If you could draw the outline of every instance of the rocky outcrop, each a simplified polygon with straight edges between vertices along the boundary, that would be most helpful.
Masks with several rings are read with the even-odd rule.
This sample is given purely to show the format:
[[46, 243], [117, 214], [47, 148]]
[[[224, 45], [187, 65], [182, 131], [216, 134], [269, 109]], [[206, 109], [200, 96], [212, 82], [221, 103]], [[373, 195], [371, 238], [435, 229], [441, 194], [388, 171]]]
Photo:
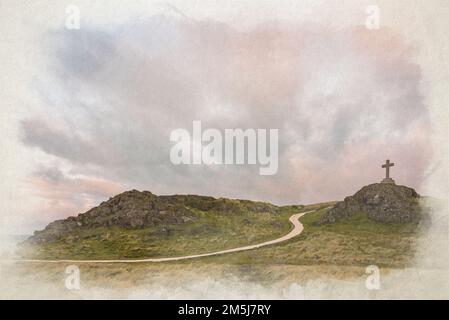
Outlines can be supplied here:
[[368, 218], [374, 221], [382, 223], [403, 223], [416, 222], [420, 220], [422, 215], [419, 203], [420, 197], [414, 189], [408, 187], [385, 183], [375, 183], [364, 187], [352, 196], [346, 197], [343, 202], [338, 202], [333, 208], [329, 210], [321, 220], [319, 224], [333, 223], [356, 214], [366, 214]]
[[266, 203], [243, 200], [219, 199], [211, 197], [192, 195], [180, 195], [158, 196], [148, 191], [131, 190], [120, 194], [81, 214], [62, 220], [58, 220], [51, 223], [43, 230], [37, 231], [26, 241], [32, 243], [42, 243], [56, 241], [62, 236], [82, 228], [119, 227], [133, 229], [150, 227], [165, 224], [182, 224], [196, 219], [195, 210], [208, 211], [214, 211], [226, 214], [244, 212], [276, 212], [279, 207]]

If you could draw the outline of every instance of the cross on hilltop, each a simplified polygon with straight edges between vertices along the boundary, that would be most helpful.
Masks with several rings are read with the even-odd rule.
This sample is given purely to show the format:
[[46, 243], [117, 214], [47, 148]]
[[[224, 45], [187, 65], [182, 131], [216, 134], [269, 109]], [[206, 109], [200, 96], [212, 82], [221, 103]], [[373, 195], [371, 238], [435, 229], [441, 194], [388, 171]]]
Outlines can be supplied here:
[[385, 165], [384, 163], [381, 167], [386, 169], [386, 177], [380, 182], [382, 183], [386, 183], [395, 184], [395, 182], [392, 178], [391, 179], [389, 174], [390, 172], [390, 167], [394, 166], [394, 163], [390, 162], [389, 158], [388, 160], [387, 158]]

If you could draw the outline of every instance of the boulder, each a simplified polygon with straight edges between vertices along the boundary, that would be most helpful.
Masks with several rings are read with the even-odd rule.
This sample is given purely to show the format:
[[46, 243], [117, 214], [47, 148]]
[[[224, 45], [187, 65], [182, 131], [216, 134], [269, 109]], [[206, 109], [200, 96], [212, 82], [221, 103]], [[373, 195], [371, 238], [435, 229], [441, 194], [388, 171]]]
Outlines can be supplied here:
[[117, 227], [135, 229], [164, 225], [177, 225], [195, 221], [197, 216], [194, 210], [211, 211], [222, 213], [263, 212], [276, 212], [279, 208], [271, 204], [244, 200], [225, 199], [194, 195], [180, 195], [158, 196], [148, 191], [131, 190], [122, 193], [85, 212], [63, 220], [58, 220], [51, 223], [43, 230], [37, 231], [27, 241], [33, 243], [42, 243], [56, 241], [65, 235], [74, 233], [81, 228]]
[[422, 217], [420, 204], [419, 203], [420, 195], [412, 188], [391, 183], [374, 183], [364, 187], [353, 195], [345, 198], [344, 201], [339, 202], [325, 214], [319, 224], [334, 223], [342, 219], [358, 214], [366, 214], [369, 219], [381, 223], [403, 223], [418, 222]]

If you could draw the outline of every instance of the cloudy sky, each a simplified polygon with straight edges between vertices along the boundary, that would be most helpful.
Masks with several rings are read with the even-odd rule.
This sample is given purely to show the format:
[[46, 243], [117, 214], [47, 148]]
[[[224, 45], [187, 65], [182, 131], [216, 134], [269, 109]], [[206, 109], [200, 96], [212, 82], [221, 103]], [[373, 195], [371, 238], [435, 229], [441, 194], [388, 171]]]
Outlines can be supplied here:
[[[435, 122], [447, 97], [436, 82], [447, 81], [447, 63], [440, 38], [447, 2], [437, 0], [426, 6], [420, 2], [379, 2], [380, 30], [370, 30], [365, 27], [367, 1], [346, 1], [338, 7], [336, 1], [295, 2], [281, 1], [241, 2], [226, 1], [137, 2], [124, 6], [122, 1], [73, 1], [49, 6], [47, 1], [0, 1], [2, 64], [2, 156], [4, 167], [1, 187], [2, 193], [3, 227], [12, 220], [16, 230], [27, 232], [52, 220], [79, 213], [120, 192], [130, 189], [149, 190], [157, 194], [187, 193], [268, 201], [278, 204], [307, 203], [341, 199], [366, 184], [380, 181], [385, 173], [379, 166], [388, 158], [397, 163], [391, 173], [397, 183], [412, 186], [425, 193], [424, 182], [441, 156], [435, 146], [445, 127]], [[170, 161], [170, 132], [177, 128], [191, 129], [193, 120], [201, 120], [204, 128], [279, 129], [279, 170], [275, 176], [259, 176], [257, 166], [174, 166]], [[69, 3], [80, 7], [80, 30], [65, 28], [65, 8]]]

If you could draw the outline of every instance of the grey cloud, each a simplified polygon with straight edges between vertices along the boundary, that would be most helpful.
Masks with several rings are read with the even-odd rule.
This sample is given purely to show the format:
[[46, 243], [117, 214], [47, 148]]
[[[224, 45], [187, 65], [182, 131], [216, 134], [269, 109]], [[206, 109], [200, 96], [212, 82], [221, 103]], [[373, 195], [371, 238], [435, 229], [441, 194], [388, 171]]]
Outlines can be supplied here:
[[88, 163], [95, 157], [101, 159], [105, 158], [96, 151], [94, 144], [74, 134], [58, 129], [50, 127], [48, 123], [34, 119], [30, 119], [28, 120], [23, 120], [21, 123], [23, 133], [22, 140], [26, 145], [38, 147], [44, 152], [82, 164]]
[[[48, 105], [51, 116], [42, 116], [47, 110], [41, 110], [22, 123], [24, 143], [72, 163], [74, 172], [96, 175], [112, 180], [162, 193], [197, 193], [258, 199], [280, 203], [308, 201], [308, 195], [304, 193], [304, 171], [321, 166], [331, 167], [337, 176], [347, 180], [346, 190], [350, 189], [355, 180], [339, 167], [341, 163], [336, 160], [347, 155], [347, 149], [370, 143], [400, 143], [396, 138], [384, 138], [389, 131], [399, 131], [405, 136], [418, 122], [427, 127], [427, 112], [421, 99], [419, 67], [411, 63], [411, 57], [403, 54], [406, 45], [400, 41], [391, 51], [384, 42], [370, 44], [387, 56], [384, 60], [369, 54], [369, 50], [358, 45], [360, 35], [353, 35], [351, 30], [337, 31], [318, 26], [311, 30], [302, 26], [286, 29], [276, 26], [262, 26], [244, 33], [214, 21], [197, 21], [158, 16], [107, 28], [90, 28], [77, 34], [63, 30], [49, 34], [49, 70], [43, 92], [45, 101], [55, 101], [55, 105]], [[202, 120], [204, 128], [278, 128], [280, 135], [280, 165], [278, 174], [271, 177], [259, 177], [254, 166], [173, 166], [169, 160], [169, 133], [179, 127], [191, 130], [192, 120]], [[332, 185], [317, 184], [315, 188], [328, 188], [322, 194], [332, 194]], [[360, 155], [360, 162], [367, 163], [371, 160]]]
[[59, 71], [63, 71], [63, 76], [71, 77], [76, 76], [83, 78], [92, 77], [95, 73], [100, 71], [105, 65], [115, 54], [114, 37], [106, 31], [94, 30], [83, 28], [74, 32], [58, 31], [52, 32], [47, 42], [52, 46], [53, 53], [60, 61], [64, 68]]

